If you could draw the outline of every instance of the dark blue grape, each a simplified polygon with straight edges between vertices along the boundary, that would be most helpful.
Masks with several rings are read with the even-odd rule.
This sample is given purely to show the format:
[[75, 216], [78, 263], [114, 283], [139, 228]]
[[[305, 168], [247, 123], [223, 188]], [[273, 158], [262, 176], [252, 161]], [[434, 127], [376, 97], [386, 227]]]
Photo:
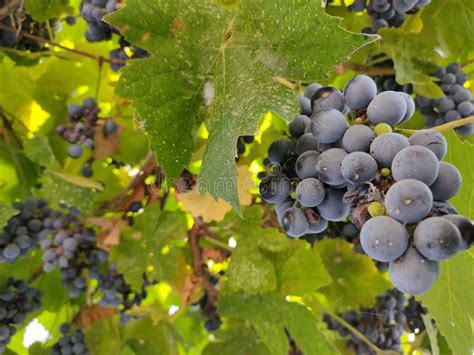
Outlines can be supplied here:
[[414, 244], [418, 251], [425, 257], [431, 260], [439, 261], [453, 257], [461, 247], [461, 235], [457, 227], [447, 219], [439, 217], [430, 217], [419, 223], [416, 228], [414, 234]]
[[439, 266], [438, 262], [424, 258], [415, 248], [411, 247], [397, 260], [390, 262], [389, 269], [390, 278], [395, 287], [402, 292], [413, 295], [419, 295], [424, 293], [430, 289], [438, 277], [439, 273]]

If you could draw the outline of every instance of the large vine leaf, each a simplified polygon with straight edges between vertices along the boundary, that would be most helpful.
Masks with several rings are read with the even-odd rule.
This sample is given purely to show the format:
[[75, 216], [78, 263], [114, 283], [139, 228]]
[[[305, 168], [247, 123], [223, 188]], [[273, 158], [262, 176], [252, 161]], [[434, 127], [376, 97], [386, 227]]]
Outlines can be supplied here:
[[466, 251], [447, 261], [441, 263], [441, 267], [440, 276], [434, 286], [424, 295], [418, 298], [429, 311], [430, 315], [436, 320], [437, 327], [448, 343], [453, 353], [461, 355], [466, 354], [471, 354], [474, 347], [474, 340], [472, 333], [474, 321], [473, 317], [474, 313], [474, 294], [472, 291], [474, 287], [474, 266], [472, 254]]
[[474, 31], [474, 2], [470, 0], [433, 0], [431, 4], [426, 8], [426, 12], [424, 18], [425, 26], [429, 28], [432, 38], [434, 30], [439, 44], [444, 53], [455, 55], [461, 58], [467, 58], [468, 53], [474, 50], [474, 44], [472, 40], [472, 34]]
[[126, 229], [119, 244], [112, 250], [111, 257], [114, 262], [116, 262], [119, 270], [124, 273], [125, 280], [136, 288], [141, 287], [143, 280], [142, 276], [145, 269], [149, 274], [151, 279], [157, 279], [161, 281], [171, 281], [176, 274], [179, 259], [181, 255], [178, 249], [168, 244], [173, 240], [186, 238], [187, 229], [184, 214], [180, 212], [161, 212], [159, 204], [154, 204], [144, 210], [146, 211], [135, 219], [134, 226]]
[[257, 205], [244, 210], [243, 219], [232, 213], [227, 214], [226, 218], [219, 224], [221, 237], [234, 237], [237, 242], [237, 248], [233, 253], [226, 275], [228, 280], [227, 287], [233, 292], [245, 292], [249, 294], [256, 294], [271, 291], [278, 291], [285, 295], [302, 295], [313, 292], [331, 283], [331, 278], [325, 268], [320, 256], [313, 251], [309, 250], [309, 245], [304, 241], [288, 240], [286, 236], [275, 228], [261, 228], [263, 212]]
[[199, 180], [199, 191], [227, 201], [239, 211], [235, 162], [237, 137], [254, 133], [261, 113], [273, 110], [288, 119], [297, 112], [296, 97], [292, 91], [277, 84], [272, 77], [281, 76], [308, 80], [321, 78], [338, 63], [346, 58], [357, 48], [368, 42], [365, 36], [347, 32], [340, 28], [337, 21], [324, 13], [319, 0], [279, 0], [275, 1], [251, 0], [239, 1], [235, 11], [208, 0], [179, 1], [131, 0], [122, 10], [107, 17], [128, 40], [143, 47], [155, 55], [150, 58], [134, 62], [124, 70], [116, 91], [121, 95], [133, 100], [139, 119], [144, 121], [153, 146], [169, 180], [175, 178], [189, 161], [193, 147], [193, 132], [204, 117], [210, 134]]
[[242, 326], [235, 326], [230, 328], [226, 331], [215, 334], [215, 340], [207, 345], [203, 350], [202, 355], [219, 355], [223, 354], [244, 355], [266, 355], [270, 354], [267, 347], [262, 342], [251, 328], [246, 326], [240, 325]]
[[456, 195], [450, 202], [454, 204], [459, 213], [468, 217], [474, 220], [474, 165], [469, 163], [469, 162], [474, 153], [474, 146], [466, 140], [462, 141], [453, 131], [444, 134], [448, 142], [448, 151], [444, 160], [455, 165], [460, 172], [462, 177], [462, 183], [460, 191]]
[[287, 353], [289, 346], [285, 330], [286, 328], [304, 354], [338, 354], [337, 350], [324, 336], [317, 327], [317, 320], [311, 311], [302, 305], [287, 302], [282, 296], [274, 293], [261, 294], [263, 295], [251, 296], [243, 294], [223, 295], [219, 302], [219, 311], [222, 315], [234, 318], [246, 320], [252, 325], [263, 343], [266, 345], [272, 354], [282, 354]]
[[376, 268], [373, 261], [367, 256], [360, 254], [356, 254], [352, 249], [352, 244], [346, 242], [341, 240], [327, 239], [315, 244], [315, 248], [321, 257], [326, 268], [332, 278], [333, 282], [329, 285], [318, 290], [331, 302], [327, 306], [341, 311], [348, 308], [357, 308], [360, 306], [369, 306], [373, 304], [376, 296], [391, 287], [391, 285]]
[[[474, 287], [474, 260], [472, 252], [466, 251], [449, 260], [440, 263], [441, 267], [440, 277], [432, 288], [424, 295], [419, 298], [428, 309], [430, 313], [435, 320], [438, 328], [455, 354], [470, 354], [474, 346], [472, 331], [474, 308], [474, 295], [471, 291]], [[454, 204], [459, 213], [474, 219], [474, 210], [473, 206], [474, 200], [473, 192], [474, 170], [472, 164], [467, 163], [474, 152], [474, 147], [467, 141], [463, 141], [452, 131], [445, 134], [448, 142], [448, 153], [445, 160], [455, 165], [461, 173], [463, 180], [462, 187], [458, 194], [450, 201]]]

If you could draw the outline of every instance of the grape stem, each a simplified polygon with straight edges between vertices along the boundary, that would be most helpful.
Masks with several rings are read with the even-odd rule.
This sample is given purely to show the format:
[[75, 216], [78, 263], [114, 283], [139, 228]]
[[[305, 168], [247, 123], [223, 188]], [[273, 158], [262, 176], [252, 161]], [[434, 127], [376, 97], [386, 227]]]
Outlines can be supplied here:
[[218, 296], [218, 292], [217, 291], [207, 277], [207, 273], [202, 256], [202, 250], [199, 244], [200, 239], [206, 232], [206, 226], [201, 218], [195, 218], [193, 227], [189, 230], [188, 235], [188, 243], [190, 247], [191, 251], [192, 260], [192, 264], [194, 275], [200, 282], [203, 288], [207, 295], [208, 302], [211, 304], [216, 304]]
[[377, 67], [373, 67], [352, 63], [343, 63], [338, 65], [336, 69], [337, 73], [341, 75], [350, 70], [355, 72], [360, 73], [366, 74], [372, 76], [378, 75], [391, 76], [396, 74], [395, 69], [393, 68]]
[[22, 0], [10, 0], [1, 8], [0, 9], [0, 21], [2, 20], [12, 12], [12, 11], [21, 6]]
[[94, 215], [101, 215], [110, 208], [121, 204], [127, 196], [129, 191], [144, 183], [145, 179], [150, 175], [153, 170], [157, 168], [157, 165], [154, 158], [154, 154], [151, 150], [145, 158], [141, 166], [139, 171], [125, 188], [115, 197], [103, 203], [94, 213]]
[[[112, 59], [106, 58], [102, 56], [97, 56], [90, 53], [67, 47], [46, 39], [23, 31], [19, 33], [20, 35], [37, 42], [48, 44], [51, 46], [57, 47], [69, 52], [101, 62], [105, 62], [113, 64], [124, 65], [126, 64], [126, 61], [119, 59]], [[0, 23], [0, 29], [11, 32], [17, 32], [17, 28], [6, 26]], [[1, 14], [0, 17], [1, 20]]]
[[[469, 117], [450, 122], [431, 128], [433, 130], [440, 133], [449, 131], [455, 128], [463, 126], [469, 124], [474, 123], [474, 116]], [[420, 131], [420, 130], [399, 129], [395, 129], [399, 132], [402, 133], [410, 134], [410, 135]]]
[[341, 317], [335, 313], [326, 309], [322, 307], [325, 313], [329, 314], [334, 319], [341, 324], [356, 336], [368, 346], [378, 355], [386, 354], [390, 352], [388, 352], [383, 350], [378, 347], [369, 340], [359, 331], [351, 325]]
[[204, 238], [202, 239], [220, 248], [230, 251], [234, 250], [229, 246], [223, 242], [214, 238], [215, 237], [207, 236], [207, 235], [201, 238]]

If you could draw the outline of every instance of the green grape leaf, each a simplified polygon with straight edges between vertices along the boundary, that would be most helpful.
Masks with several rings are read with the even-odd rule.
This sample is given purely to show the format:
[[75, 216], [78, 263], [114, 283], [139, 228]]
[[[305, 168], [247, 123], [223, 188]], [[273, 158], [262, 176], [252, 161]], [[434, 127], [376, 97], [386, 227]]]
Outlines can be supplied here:
[[139, 319], [128, 323], [122, 327], [117, 326], [118, 321], [116, 317], [105, 319], [94, 323], [86, 329], [86, 341], [90, 353], [95, 354], [119, 354], [123, 350], [137, 354], [178, 354], [177, 346], [171, 326], [164, 322], [153, 324], [150, 319]]
[[423, 17], [424, 21], [424, 26], [427, 26], [431, 32], [431, 36], [436, 38], [445, 56], [452, 54], [462, 58], [467, 58], [467, 54], [474, 49], [474, 44], [472, 40], [472, 33], [474, 33], [474, 23], [472, 20], [474, 17], [474, 2], [470, 0], [433, 0], [431, 4], [427, 6]]
[[[42, 305], [40, 309], [54, 312], [59, 310], [63, 306], [64, 302], [68, 302], [69, 298], [67, 287], [62, 283], [60, 272], [59, 270], [56, 270], [52, 272], [44, 272], [32, 282], [32, 286], [40, 290], [42, 295], [41, 300]], [[38, 272], [42, 269], [42, 264], [34, 271]]]
[[[271, 110], [289, 119], [298, 112], [296, 97], [292, 91], [278, 84], [273, 78], [279, 76], [309, 80], [321, 79], [341, 61], [346, 59], [354, 50], [370, 41], [368, 37], [345, 31], [339, 27], [339, 21], [325, 14], [318, 0], [240, 1], [234, 11], [209, 0], [177, 1], [169, 2], [162, 0], [130, 0], [123, 9], [106, 17], [107, 21], [113, 23], [129, 41], [150, 51], [155, 56], [134, 62], [124, 69], [117, 90], [118, 94], [133, 101], [138, 117], [143, 123], [150, 137], [152, 146], [169, 179], [174, 179], [189, 162], [194, 144], [193, 134], [204, 117], [209, 133], [209, 137], [199, 180], [199, 191], [229, 202], [236, 210], [240, 210], [237, 192], [235, 160], [237, 138], [241, 135], [255, 134], [260, 114]], [[314, 43], [326, 43], [315, 51]]]
[[179, 260], [182, 257], [180, 249], [169, 243], [174, 240], [186, 238], [187, 229], [185, 215], [179, 211], [173, 212], [162, 212], [158, 203], [156, 203], [146, 208], [144, 212], [135, 219], [134, 226], [129, 228], [124, 231], [119, 245], [113, 248], [111, 252], [111, 259], [116, 263], [119, 270], [124, 273], [125, 278], [134, 288], [139, 289], [143, 282], [143, 272], [147, 270], [151, 279], [156, 279], [162, 281], [172, 281], [176, 274]]
[[251, 294], [275, 290], [277, 285], [277, 280], [274, 267], [270, 260], [265, 257], [257, 248], [250, 248], [238, 247], [233, 256], [227, 272], [228, 280], [227, 286], [234, 292], [244, 291]]
[[392, 286], [377, 269], [373, 261], [367, 256], [355, 253], [352, 248], [352, 244], [341, 240], [329, 239], [325, 239], [315, 244], [315, 248], [322, 260], [333, 281], [329, 286], [324, 287], [319, 290], [330, 302], [329, 307], [342, 311], [348, 308], [357, 308], [360, 306], [369, 306], [373, 304], [376, 296]]
[[332, 280], [330, 275], [326, 269], [320, 255], [313, 250], [309, 250], [305, 247], [310, 246], [305, 242], [295, 241], [292, 245], [291, 252], [285, 255], [281, 267], [277, 267], [277, 271], [279, 279], [280, 288], [282, 293], [301, 296], [305, 294], [310, 293], [330, 284]]
[[282, 354], [287, 353], [289, 346], [287, 336], [285, 333], [285, 327], [303, 353], [312, 354], [331, 354], [337, 352], [333, 345], [325, 338], [318, 328], [317, 321], [312, 312], [302, 305], [285, 301], [284, 296], [273, 293], [260, 294], [262, 295], [251, 296], [244, 294], [222, 295], [219, 301], [219, 311], [221, 315], [248, 321], [255, 330], [264, 345], [266, 345], [272, 354]]
[[461, 141], [461, 140], [454, 131], [450, 131], [444, 134], [448, 143], [448, 151], [444, 160], [456, 166], [460, 172], [462, 177], [462, 183], [460, 191], [456, 195], [450, 202], [454, 205], [459, 213], [468, 217], [474, 220], [474, 168], [473, 164], [468, 163], [474, 153], [474, 146], [466, 140]]
[[253, 206], [243, 210], [243, 219], [231, 212], [227, 214], [224, 220], [218, 224], [219, 236], [226, 238], [234, 237], [237, 242], [237, 247], [232, 256], [226, 276], [228, 280], [227, 285], [231, 291], [236, 292], [242, 291], [253, 294], [277, 290], [284, 294], [301, 295], [308, 292], [312, 292], [331, 283], [331, 278], [325, 268], [319, 255], [313, 251], [309, 250], [309, 246], [305, 241], [293, 240], [288, 240], [286, 236], [275, 228], [262, 228], [263, 210], [258, 206]]
[[450, 259], [440, 263], [441, 268], [439, 277], [432, 288], [426, 294], [417, 297], [428, 310], [430, 315], [435, 319], [438, 328], [440, 332], [445, 338], [453, 353], [454, 354], [466, 355], [471, 354], [474, 347], [474, 339], [472, 335], [473, 318], [474, 310], [474, 294], [472, 291], [474, 287], [473, 268], [474, 263], [472, 252], [465, 251]]
[[52, 206], [57, 206], [62, 202], [75, 207], [85, 214], [89, 213], [92, 209], [93, 205], [93, 197], [95, 193], [92, 189], [85, 187], [78, 186], [64, 179], [56, 173], [46, 172], [43, 176], [43, 184], [42, 189], [38, 192], [49, 201]]
[[215, 339], [204, 348], [202, 354], [205, 355], [219, 355], [223, 354], [242, 355], [269, 355], [270, 353], [267, 347], [261, 341], [250, 327], [241, 325], [239, 326], [234, 326], [226, 330], [215, 333]]
[[432, 42], [427, 38], [433, 34], [426, 32], [426, 29], [420, 33], [405, 32], [392, 28], [390, 29], [383, 29], [381, 33], [383, 37], [381, 44], [383, 51], [389, 55], [394, 61], [394, 68], [396, 72], [396, 81], [401, 85], [412, 83], [416, 92], [424, 96], [436, 98], [442, 96], [443, 92], [436, 83], [431, 75], [436, 70], [436, 60], [440, 58], [434, 51], [434, 47], [425, 44]]
[[40, 135], [35, 135], [32, 139], [28, 139], [23, 142], [25, 155], [33, 162], [46, 167], [53, 163], [55, 160], [54, 154], [52, 150], [47, 137]]
[[69, 1], [67, 0], [25, 0], [25, 8], [27, 13], [32, 16], [35, 20], [40, 21], [45, 21], [58, 16], [65, 13], [73, 13], [74, 9], [68, 5]]

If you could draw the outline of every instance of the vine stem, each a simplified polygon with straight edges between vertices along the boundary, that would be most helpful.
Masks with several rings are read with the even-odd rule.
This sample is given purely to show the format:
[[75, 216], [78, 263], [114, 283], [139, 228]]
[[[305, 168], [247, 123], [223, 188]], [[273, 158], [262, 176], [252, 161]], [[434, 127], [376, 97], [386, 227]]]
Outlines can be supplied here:
[[[474, 123], [474, 116], [469, 117], [458, 120], [450, 122], [431, 128], [433, 130], [440, 133], [445, 132], [446, 132], [455, 128], [459, 127], [472, 123]], [[399, 129], [395, 129], [399, 132], [402, 133], [410, 134], [410, 135], [420, 131], [420, 130]]]
[[4, 19], [10, 13], [17, 8], [21, 6], [22, 0], [10, 0], [1, 8], [0, 9], [0, 21]]
[[367, 74], [371, 76], [378, 75], [395, 75], [396, 73], [395, 68], [375, 67], [368, 66], [352, 63], [344, 63], [337, 65], [337, 73], [341, 75], [342, 74], [349, 70], [359, 73]]
[[[19, 33], [26, 38], [28, 38], [37, 42], [44, 43], [51, 45], [72, 53], [98, 61], [100, 63], [101, 61], [104, 62], [121, 65], [125, 65], [127, 63], [123, 60], [117, 59], [111, 59], [100, 56], [97, 56], [93, 54], [64, 46], [50, 40], [49, 40], [23, 31]], [[0, 29], [11, 32], [17, 32], [17, 28], [6, 26], [0, 23]]]
[[338, 322], [340, 323], [346, 328], [350, 331], [368, 346], [378, 354], [382, 355], [387, 353], [378, 347], [369, 340], [359, 331], [342, 318], [335, 313], [326, 309], [322, 307], [324, 310], [324, 312], [328, 314]]
[[154, 154], [151, 150], [145, 158], [141, 166], [139, 171], [125, 188], [115, 197], [105, 202], [95, 211], [94, 210], [94, 215], [100, 215], [106, 211], [111, 207], [119, 205], [126, 197], [129, 191], [142, 184], [152, 171], [157, 168], [156, 163], [154, 159]]
[[297, 85], [296, 83], [286, 78], [280, 77], [273, 77], [272, 79], [278, 83], [288, 88], [296, 91], [298, 90]]
[[207, 295], [208, 301], [211, 304], [215, 304], [218, 297], [218, 293], [207, 277], [207, 272], [204, 266], [202, 255], [202, 250], [199, 244], [199, 241], [202, 236], [201, 232], [205, 224], [201, 218], [195, 218], [193, 227], [189, 230], [188, 235], [188, 243], [190, 247], [191, 251], [192, 259], [192, 264], [193, 270], [195, 277], [199, 279], [203, 288]]
[[206, 241], [220, 248], [230, 251], [234, 250], [233, 249], [223, 242], [220, 241], [210, 236], [203, 236], [202, 238]]

